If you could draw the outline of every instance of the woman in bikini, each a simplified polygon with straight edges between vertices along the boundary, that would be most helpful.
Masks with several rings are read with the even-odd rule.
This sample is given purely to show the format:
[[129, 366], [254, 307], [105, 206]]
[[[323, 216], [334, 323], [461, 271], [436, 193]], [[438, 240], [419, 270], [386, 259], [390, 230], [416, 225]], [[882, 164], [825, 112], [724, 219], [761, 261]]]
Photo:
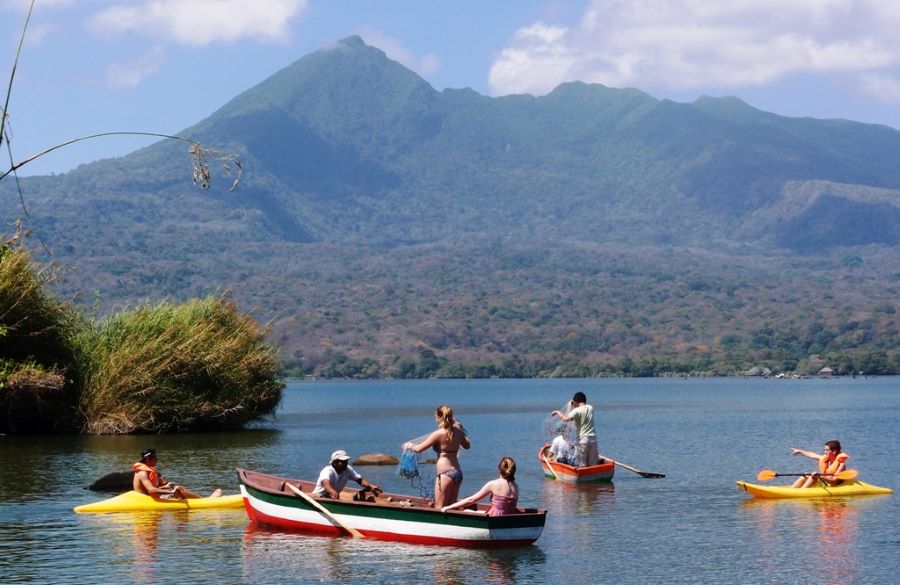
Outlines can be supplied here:
[[439, 508], [454, 503], [458, 496], [463, 477], [457, 454], [460, 447], [470, 449], [470, 442], [461, 424], [455, 420], [452, 409], [448, 406], [442, 405], [435, 410], [435, 418], [439, 428], [433, 432], [423, 441], [415, 445], [409, 444], [403, 445], [417, 453], [433, 447], [439, 452], [436, 463], [435, 494], [434, 508]]
[[498, 516], [516, 513], [519, 491], [519, 487], [515, 481], [516, 461], [510, 457], [503, 457], [498, 464], [499, 477], [486, 483], [478, 492], [471, 496], [455, 503], [441, 508], [442, 512], [459, 508], [463, 508], [479, 501], [485, 497], [491, 494], [491, 508], [485, 513], [489, 516]]

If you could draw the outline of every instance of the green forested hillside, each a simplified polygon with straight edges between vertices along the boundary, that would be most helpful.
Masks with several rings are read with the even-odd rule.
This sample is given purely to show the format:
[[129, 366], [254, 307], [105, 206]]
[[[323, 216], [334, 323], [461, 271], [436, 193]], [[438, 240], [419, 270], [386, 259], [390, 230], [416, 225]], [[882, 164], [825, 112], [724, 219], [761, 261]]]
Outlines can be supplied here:
[[[841, 120], [792, 119], [762, 112], [735, 98], [702, 98], [688, 105], [654, 98], [638, 90], [568, 83], [545, 96], [484, 97], [469, 89], [434, 90], [423, 80], [355, 37], [301, 59], [228, 102], [218, 112], [182, 133], [241, 157], [245, 169], [241, 186], [232, 194], [221, 177], [209, 191], [198, 191], [189, 182], [190, 162], [181, 143], [162, 142], [115, 160], [94, 162], [64, 175], [23, 180], [30, 225], [71, 273], [61, 294], [81, 293], [81, 302], [104, 308], [162, 296], [183, 299], [231, 287], [236, 302], [270, 324], [292, 372], [334, 376], [517, 375], [578, 375], [615, 371], [635, 375], [675, 372], [737, 373], [758, 365], [784, 371], [815, 370], [826, 363], [842, 371], [899, 372], [896, 305], [900, 272], [900, 131]], [[23, 215], [11, 181], [0, 182], [0, 209], [6, 222]]]

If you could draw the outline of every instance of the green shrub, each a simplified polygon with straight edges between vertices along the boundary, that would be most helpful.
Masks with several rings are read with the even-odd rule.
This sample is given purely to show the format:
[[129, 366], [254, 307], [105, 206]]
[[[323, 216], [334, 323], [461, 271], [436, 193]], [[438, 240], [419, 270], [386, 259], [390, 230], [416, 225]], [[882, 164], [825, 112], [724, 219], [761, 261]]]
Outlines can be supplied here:
[[276, 377], [279, 367], [274, 348], [264, 342], [265, 331], [249, 316], [239, 313], [233, 302], [220, 298], [205, 298], [175, 306], [166, 302], [119, 312], [98, 323], [85, 324], [73, 342], [77, 349], [82, 389], [79, 406], [84, 417], [84, 431], [93, 434], [235, 429], [274, 412], [280, 400], [283, 385]]
[[72, 430], [76, 401], [76, 388], [66, 379], [67, 369], [73, 359], [66, 341], [66, 336], [73, 322], [71, 310], [46, 294], [44, 288], [54, 277], [52, 268], [33, 265], [28, 250], [23, 246], [9, 242], [0, 243], [0, 433], [62, 432]]
[[22, 361], [32, 359], [43, 365], [67, 364], [72, 357], [65, 340], [71, 314], [66, 306], [46, 294], [44, 288], [55, 277], [52, 268], [45, 268], [33, 265], [28, 251], [25, 247], [7, 243], [0, 243], [0, 358]]

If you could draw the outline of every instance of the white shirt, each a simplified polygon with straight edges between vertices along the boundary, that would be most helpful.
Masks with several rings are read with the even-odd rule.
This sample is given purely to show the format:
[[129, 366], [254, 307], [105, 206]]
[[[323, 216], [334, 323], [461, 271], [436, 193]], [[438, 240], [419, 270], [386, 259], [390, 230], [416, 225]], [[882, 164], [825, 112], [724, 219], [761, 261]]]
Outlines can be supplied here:
[[556, 461], [564, 461], [569, 460], [572, 456], [572, 449], [570, 445], [563, 436], [559, 435], [554, 438], [550, 448]]
[[593, 406], [586, 404], [582, 404], [570, 411], [569, 415], [575, 423], [577, 430], [577, 434], [579, 441], [586, 438], [596, 440], [596, 434], [593, 419]]
[[323, 480], [328, 480], [333, 488], [339, 493], [342, 491], [350, 479], [359, 482], [363, 477], [359, 474], [349, 465], [339, 474], [330, 463], [322, 469], [318, 477], [316, 485], [313, 491], [314, 494], [319, 495], [327, 493], [323, 485]]

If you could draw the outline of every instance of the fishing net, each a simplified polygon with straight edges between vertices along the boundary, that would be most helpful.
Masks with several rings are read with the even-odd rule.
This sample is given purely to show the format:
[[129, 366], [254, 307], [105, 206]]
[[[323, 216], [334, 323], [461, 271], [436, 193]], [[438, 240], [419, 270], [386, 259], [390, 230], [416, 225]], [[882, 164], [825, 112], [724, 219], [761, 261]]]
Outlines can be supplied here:
[[[550, 415], [544, 419], [543, 426], [542, 425], [543, 436], [546, 443], [551, 443], [558, 436], [562, 436], [569, 444], [574, 444], [577, 438], [577, 431], [573, 421], [566, 422], [556, 416]], [[572, 409], [572, 405], [571, 401], [567, 401], [563, 406], [557, 409], [562, 413], [568, 416]]]
[[[566, 422], [556, 416], [550, 415], [543, 421], [543, 437], [546, 444], [553, 446], [560, 441], [560, 437], [565, 442], [559, 450], [562, 452], [563, 456], [557, 459], [561, 462], [571, 464], [574, 462], [574, 448], [577, 438], [577, 431], [573, 421]], [[558, 409], [563, 414], [568, 415], [572, 409], [572, 405], [571, 401], [567, 401], [563, 406]]]
[[418, 454], [411, 448], [406, 446], [419, 444], [429, 437], [431, 433], [428, 433], [419, 437], [410, 440], [401, 445], [401, 455], [399, 459], [398, 470], [398, 475], [408, 480], [411, 487], [419, 493], [420, 497], [427, 499], [433, 497], [427, 485], [431, 482], [430, 478], [424, 478], [420, 472], [419, 467]]
[[418, 454], [411, 449], [404, 449], [399, 460], [398, 471], [398, 475], [406, 479], [411, 479], [421, 477], [418, 468]]

